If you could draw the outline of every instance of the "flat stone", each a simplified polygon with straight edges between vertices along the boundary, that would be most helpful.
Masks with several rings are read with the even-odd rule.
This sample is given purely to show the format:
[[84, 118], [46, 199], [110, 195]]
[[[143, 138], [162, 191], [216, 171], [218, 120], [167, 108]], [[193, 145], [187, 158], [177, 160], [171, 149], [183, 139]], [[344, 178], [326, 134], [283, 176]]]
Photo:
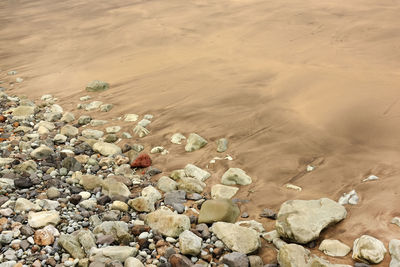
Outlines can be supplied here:
[[100, 106], [104, 103], [100, 101], [94, 101], [92, 102], [91, 102], [85, 106], [85, 110], [88, 111], [92, 111], [100, 108]]
[[49, 224], [57, 225], [60, 221], [60, 217], [58, 212], [53, 210], [50, 211], [32, 212], [29, 212], [28, 217], [28, 223], [31, 227], [36, 228], [40, 228], [45, 226]]
[[202, 193], [206, 185], [205, 183], [195, 178], [187, 177], [182, 177], [178, 182], [178, 188], [179, 190], [183, 190], [189, 193]]
[[347, 255], [351, 250], [352, 249], [348, 246], [337, 240], [326, 239], [321, 242], [321, 243], [319, 247], [319, 250], [325, 253], [326, 255], [334, 257], [343, 257]]
[[103, 179], [98, 176], [92, 175], [82, 175], [80, 178], [79, 184], [81, 184], [85, 189], [86, 190], [92, 190], [103, 185]]
[[226, 199], [218, 199], [216, 200], [208, 200], [203, 203], [201, 207], [198, 219], [198, 223], [211, 223], [220, 221], [225, 222], [234, 223], [238, 217], [240, 213], [239, 207], [230, 200]]
[[157, 184], [157, 188], [164, 192], [168, 192], [173, 191], [177, 189], [177, 183], [173, 180], [170, 178], [166, 176], [162, 176], [158, 181]]
[[347, 214], [346, 210], [343, 206], [332, 200], [327, 198], [322, 198], [318, 200], [291, 200], [283, 203], [279, 211], [276, 223], [276, 229], [281, 237], [291, 240], [301, 244], [305, 244], [318, 238], [321, 231], [330, 225], [334, 224], [344, 219]]
[[186, 140], [186, 137], [180, 133], [176, 133], [172, 135], [171, 139], [171, 143], [176, 144], [181, 144], [183, 140]]
[[94, 151], [99, 153], [104, 156], [110, 156], [118, 154], [121, 154], [122, 152], [120, 147], [116, 145], [111, 143], [101, 142], [97, 142], [93, 145], [93, 149]]
[[91, 92], [99, 92], [104, 91], [108, 89], [109, 89], [109, 84], [106, 82], [98, 80], [94, 80], [90, 82], [86, 85], [86, 91]]
[[190, 229], [190, 220], [188, 216], [184, 215], [180, 215], [176, 214], [168, 209], [160, 209], [155, 211], [148, 214], [145, 219], [145, 224], [149, 225], [153, 229], [159, 231], [162, 235], [172, 237], [177, 237], [184, 231]]
[[228, 147], [228, 140], [226, 138], [222, 138], [217, 140], [217, 152], [221, 153], [226, 151]]
[[211, 176], [212, 175], [208, 172], [192, 164], [187, 164], [184, 169], [185, 173], [187, 177], [192, 177], [197, 179], [203, 182]]
[[77, 236], [63, 234], [59, 237], [58, 242], [58, 244], [63, 248], [74, 258], [81, 259], [85, 257], [85, 254], [78, 240]]
[[125, 260], [124, 267], [145, 267], [141, 261], [136, 258], [132, 257], [130, 257]]
[[117, 260], [121, 262], [125, 262], [126, 259], [130, 257], [135, 257], [138, 252], [137, 248], [126, 246], [110, 246], [102, 248], [96, 249], [98, 248], [92, 248], [90, 255], [90, 257], [95, 259], [98, 258], [108, 258], [113, 260]]
[[200, 149], [205, 146], [208, 142], [202, 137], [197, 134], [193, 133], [191, 133], [188, 138], [187, 141], [187, 145], [186, 143], [185, 150], [188, 152], [192, 152]]
[[60, 131], [60, 134], [64, 135], [71, 138], [72, 137], [76, 137], [78, 135], [79, 131], [76, 127], [70, 125], [66, 125], [62, 127]]
[[30, 155], [32, 158], [40, 160], [41, 159], [46, 159], [50, 157], [54, 152], [52, 149], [44, 145], [41, 145], [41, 146], [37, 148], [30, 153]]
[[221, 183], [225, 185], [236, 185], [234, 184], [243, 185], [248, 185], [252, 183], [252, 181], [251, 177], [246, 174], [242, 169], [236, 168], [229, 168], [223, 175], [221, 179]]
[[33, 203], [27, 199], [23, 198], [18, 198], [16, 202], [15, 203], [14, 211], [16, 212], [31, 211], [40, 211], [41, 209], [42, 208], [38, 205]]
[[179, 247], [181, 251], [182, 254], [195, 256], [199, 254], [201, 250], [202, 243], [202, 239], [189, 230], [184, 230], [179, 236]]
[[102, 223], [94, 228], [93, 233], [96, 234], [103, 233], [101, 234], [113, 236], [115, 240], [125, 244], [129, 243], [132, 238], [128, 231], [128, 227], [127, 223], [120, 221], [108, 221]]
[[134, 114], [126, 114], [124, 120], [124, 121], [129, 122], [134, 122], [138, 120], [139, 116], [140, 115]]
[[96, 130], [90, 129], [86, 129], [82, 131], [82, 136], [83, 136], [89, 139], [96, 139], [96, 140], [100, 138], [104, 135], [103, 131]]
[[108, 178], [109, 179], [104, 180], [103, 183], [102, 188], [103, 188], [102, 192], [113, 200], [124, 200], [128, 198], [130, 194], [130, 190], [129, 189], [125, 184], [121, 182], [117, 182], [116, 180]]
[[35, 113], [35, 107], [31, 106], [18, 106], [13, 110], [12, 115], [18, 117], [24, 117], [32, 115]]
[[215, 184], [217, 185], [212, 186], [211, 191], [211, 197], [214, 199], [231, 199], [236, 193], [240, 189], [232, 186], [228, 186], [220, 184]]

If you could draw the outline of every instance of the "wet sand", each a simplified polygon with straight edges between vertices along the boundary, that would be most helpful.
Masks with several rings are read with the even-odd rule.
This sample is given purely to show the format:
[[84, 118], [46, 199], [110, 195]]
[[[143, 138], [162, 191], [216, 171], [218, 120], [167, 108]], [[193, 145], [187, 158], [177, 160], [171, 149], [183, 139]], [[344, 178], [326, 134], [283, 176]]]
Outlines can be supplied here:
[[[88, 113], [97, 119], [112, 119], [127, 113], [154, 114], [155, 118], [150, 127], [151, 134], [141, 140], [148, 152], [152, 146], [163, 145], [170, 151], [170, 155], [154, 157], [155, 166], [161, 166], [165, 173], [192, 163], [204, 168], [213, 157], [217, 155], [215, 141], [224, 136], [231, 142], [227, 153], [233, 157], [234, 161], [219, 161], [211, 167], [212, 176], [207, 185], [216, 184], [228, 167], [240, 167], [253, 177], [254, 183], [241, 188], [237, 197], [251, 201], [241, 206], [241, 211], [262, 222], [267, 230], [272, 230], [274, 223], [268, 219], [259, 219], [258, 214], [265, 208], [278, 209], [283, 202], [290, 199], [312, 199], [327, 197], [338, 200], [341, 195], [355, 189], [361, 198], [357, 206], [346, 205], [348, 216], [344, 221], [322, 233], [320, 240], [327, 238], [338, 239], [351, 246], [355, 238], [367, 233], [381, 240], [387, 245], [389, 240], [400, 236], [400, 228], [389, 223], [393, 216], [399, 216], [400, 160], [400, 46], [399, 1], [316, 1], [209, 0], [187, 1], [108, 1], [79, 0], [0, 1], [0, 78], [13, 93], [37, 99], [48, 92], [59, 98], [59, 104], [78, 115], [76, 107], [80, 97], [87, 94], [84, 89], [87, 82], [97, 79], [111, 83], [110, 90], [100, 93], [90, 93], [94, 100], [115, 104], [109, 113]], [[174, 132], [198, 133], [210, 142], [205, 149], [188, 154], [183, 147], [171, 144], [168, 139]], [[275, 249], [266, 244], [260, 251], [265, 263], [275, 261]], [[284, 185], [289, 182], [304, 188], [301, 192], [286, 189]], [[343, 259], [328, 259], [336, 263], [352, 263], [351, 254]], [[379, 181], [361, 182], [369, 174], [378, 175]], [[313, 172], [305, 172], [307, 164], [319, 165]], [[7, 84], [16, 77], [23, 77], [23, 83]], [[18, 70], [17, 76], [5, 76], [8, 70]], [[390, 259], [388, 254], [379, 266], [388, 266]], [[132, 131], [133, 125], [124, 124], [124, 129]]]

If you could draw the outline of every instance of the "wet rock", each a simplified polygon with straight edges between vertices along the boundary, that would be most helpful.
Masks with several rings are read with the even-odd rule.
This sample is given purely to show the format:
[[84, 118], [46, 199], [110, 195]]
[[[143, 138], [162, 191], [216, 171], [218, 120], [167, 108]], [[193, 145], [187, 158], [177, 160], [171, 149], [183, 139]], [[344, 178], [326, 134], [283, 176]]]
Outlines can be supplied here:
[[234, 184], [243, 185], [248, 185], [252, 183], [252, 181], [251, 177], [246, 174], [242, 169], [236, 168], [229, 168], [223, 175], [221, 181], [222, 184], [227, 185], [236, 185]]
[[293, 200], [287, 201], [282, 204], [277, 217], [276, 228], [280, 236], [299, 243], [305, 244], [319, 237], [320, 232], [327, 227], [344, 219], [347, 214], [346, 209], [341, 205], [334, 201], [327, 198], [322, 198], [318, 200]]
[[237, 252], [233, 252], [224, 255], [221, 262], [229, 266], [230, 267], [248, 267], [249, 265], [249, 261], [247, 255], [243, 253]]
[[190, 226], [190, 222], [189, 218], [185, 215], [180, 215], [176, 214], [168, 209], [160, 209], [155, 211], [148, 214], [145, 219], [145, 223], [153, 229], [166, 236], [172, 237], [176, 237], [184, 231], [189, 230]]
[[239, 207], [230, 200], [226, 199], [219, 199], [215, 200], [208, 200], [203, 203], [200, 210], [198, 221], [200, 223], [211, 223], [220, 221], [232, 223], [236, 221], [240, 213]]
[[252, 229], [234, 224], [227, 223], [223, 222], [217, 222], [213, 224], [211, 229], [218, 238], [222, 240], [227, 247], [232, 250], [235, 251], [247, 254], [251, 253], [255, 251], [260, 247], [261, 243], [259, 237], [259, 233]]
[[185, 150], [188, 152], [192, 152], [200, 149], [205, 146], [208, 142], [202, 137], [197, 134], [193, 133], [191, 133], [188, 138], [187, 141], [187, 145], [186, 143]]
[[190, 231], [188, 230], [184, 230], [179, 236], [179, 247], [180, 249], [182, 254], [195, 256], [199, 254], [201, 250], [202, 243], [202, 239]]
[[89, 82], [86, 87], [86, 91], [91, 92], [99, 92], [104, 91], [108, 89], [109, 89], [109, 84], [106, 82], [98, 80], [94, 80], [90, 82]]
[[217, 185], [212, 186], [211, 191], [211, 197], [214, 199], [231, 199], [236, 193], [240, 189], [232, 186], [228, 186], [220, 184], [215, 184]]
[[385, 255], [387, 251], [385, 247], [381, 241], [371, 236], [366, 235], [362, 235], [362, 236], [354, 241], [353, 248], [353, 252], [352, 259], [360, 261], [366, 263], [370, 263], [375, 264], [379, 263], [383, 260]]
[[334, 257], [343, 257], [347, 255], [351, 250], [352, 249], [348, 246], [337, 240], [326, 239], [321, 242], [321, 243], [319, 247], [319, 250], [325, 253], [326, 255]]

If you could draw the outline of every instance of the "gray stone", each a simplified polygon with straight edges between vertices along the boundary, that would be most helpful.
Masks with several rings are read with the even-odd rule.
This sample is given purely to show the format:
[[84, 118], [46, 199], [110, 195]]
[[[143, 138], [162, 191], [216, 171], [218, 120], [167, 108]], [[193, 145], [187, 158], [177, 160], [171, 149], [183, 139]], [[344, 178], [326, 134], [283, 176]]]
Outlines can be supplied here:
[[248, 267], [249, 265], [249, 261], [247, 255], [243, 253], [237, 252], [233, 252], [231, 253], [225, 254], [222, 259], [222, 262], [230, 267]]
[[85, 254], [78, 240], [78, 236], [68, 235], [63, 234], [59, 237], [58, 242], [58, 244], [63, 248], [74, 258], [81, 259], [85, 257]]
[[51, 156], [54, 152], [52, 149], [44, 145], [41, 145], [41, 146], [37, 148], [30, 153], [30, 156], [35, 159], [46, 159]]
[[113, 107], [113, 104], [104, 104], [100, 106], [100, 111], [102, 112], [106, 112], [110, 111]]
[[186, 143], [185, 150], [188, 152], [192, 152], [200, 149], [206, 145], [207, 143], [207, 141], [202, 137], [197, 134], [193, 133], [191, 133], [188, 138], [187, 141], [187, 145]]
[[157, 188], [164, 192], [168, 192], [173, 191], [177, 189], [177, 183], [173, 180], [170, 178], [166, 176], [162, 176], [158, 181], [157, 184]]
[[226, 151], [228, 147], [228, 140], [226, 138], [222, 138], [218, 140], [217, 141], [217, 152], [220, 152], [221, 153]]
[[139, 251], [135, 248], [127, 246], [109, 246], [107, 247], [102, 248], [96, 249], [98, 248], [92, 248], [91, 252], [90, 257], [94, 259], [102, 259], [106, 258], [114, 260], [117, 260], [121, 262], [125, 262], [126, 259], [130, 257], [136, 256], [137, 252]]
[[103, 233], [101, 234], [112, 236], [114, 237], [114, 239], [121, 243], [127, 244], [131, 241], [132, 237], [129, 233], [128, 231], [128, 227], [127, 223], [120, 221], [108, 221], [102, 223], [94, 228], [93, 233], [96, 234]]

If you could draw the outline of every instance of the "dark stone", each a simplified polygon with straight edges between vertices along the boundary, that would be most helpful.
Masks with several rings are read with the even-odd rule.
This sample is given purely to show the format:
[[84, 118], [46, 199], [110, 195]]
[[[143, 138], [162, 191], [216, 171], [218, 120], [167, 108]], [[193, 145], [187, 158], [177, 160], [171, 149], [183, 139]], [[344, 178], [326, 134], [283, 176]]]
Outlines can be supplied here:
[[172, 267], [190, 267], [193, 265], [190, 259], [185, 256], [184, 256], [180, 254], [174, 254], [170, 256], [169, 261], [170, 262]]
[[76, 205], [81, 201], [82, 197], [82, 196], [78, 194], [74, 194], [73, 196], [72, 194], [69, 200], [72, 204]]
[[17, 178], [19, 179], [15, 179], [14, 182], [15, 187], [19, 189], [24, 189], [29, 188], [34, 185], [33, 184], [30, 178]]
[[149, 248], [147, 247], [151, 244], [150, 243], [147, 239], [139, 239], [138, 241], [138, 245], [139, 245], [141, 250], [142, 250], [146, 248]]
[[129, 144], [125, 144], [122, 149], [122, 153], [125, 153], [131, 150], [132, 148]]
[[172, 247], [168, 247], [165, 251], [164, 257], [168, 260], [171, 256], [177, 253], [175, 249]]
[[202, 238], [207, 239], [211, 237], [211, 234], [208, 227], [205, 223], [200, 224], [196, 225], [196, 230], [200, 232], [202, 237]]
[[78, 161], [73, 157], [67, 157], [62, 161], [61, 165], [69, 171], [77, 171], [81, 170], [82, 166], [80, 162]]
[[69, 188], [70, 192], [73, 194], [78, 194], [83, 191], [83, 189], [75, 186], [73, 186]]
[[131, 233], [135, 236], [139, 236], [142, 232], [148, 232], [152, 229], [149, 226], [145, 225], [134, 225], [131, 229]]
[[162, 173], [162, 171], [157, 168], [153, 167], [152, 167], [148, 170], [147, 170], [145, 175], [147, 176], [151, 176], [149, 177]]
[[28, 225], [23, 225], [20, 229], [21, 234], [26, 236], [28, 237], [34, 234], [34, 230]]
[[230, 267], [248, 267], [249, 265], [249, 261], [247, 255], [243, 253], [235, 252], [234, 252], [224, 255], [221, 262], [229, 266]]
[[105, 195], [101, 196], [101, 197], [97, 199], [97, 203], [100, 205], [104, 205], [103, 206], [107, 203], [111, 202], [111, 198], [109, 196]]

